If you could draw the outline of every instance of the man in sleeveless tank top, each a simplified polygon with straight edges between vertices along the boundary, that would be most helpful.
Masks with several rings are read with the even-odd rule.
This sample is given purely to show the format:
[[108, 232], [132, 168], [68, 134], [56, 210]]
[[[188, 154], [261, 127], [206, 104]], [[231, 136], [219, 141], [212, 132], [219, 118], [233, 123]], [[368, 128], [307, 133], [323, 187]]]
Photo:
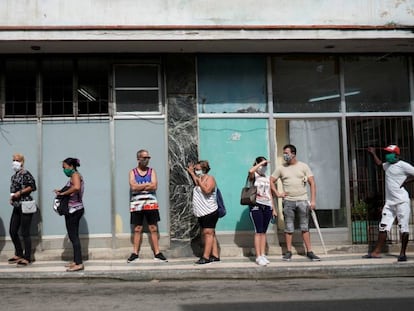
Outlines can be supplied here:
[[155, 170], [148, 166], [150, 158], [148, 150], [141, 149], [137, 153], [138, 166], [130, 171], [129, 175], [130, 193], [130, 202], [131, 224], [134, 228], [133, 239], [133, 251], [127, 261], [129, 263], [139, 261], [139, 250], [141, 243], [144, 218], [146, 219], [150, 233], [151, 244], [154, 255], [154, 260], [168, 262], [164, 255], [160, 252], [158, 238], [158, 222], [160, 221], [159, 208], [156, 196], [157, 182], [157, 176]]

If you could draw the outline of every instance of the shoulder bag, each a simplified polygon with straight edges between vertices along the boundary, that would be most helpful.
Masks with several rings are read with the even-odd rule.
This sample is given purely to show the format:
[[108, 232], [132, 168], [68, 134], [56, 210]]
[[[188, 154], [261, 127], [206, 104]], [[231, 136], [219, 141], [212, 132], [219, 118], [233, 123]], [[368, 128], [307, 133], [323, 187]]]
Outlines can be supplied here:
[[36, 212], [37, 210], [37, 208], [35, 200], [32, 200], [28, 201], [21, 201], [21, 206], [23, 215], [24, 214], [31, 214]]
[[225, 207], [223, 198], [221, 192], [217, 186], [216, 191], [216, 199], [218, 207], [218, 213], [220, 219], [226, 215], [226, 209]]
[[254, 186], [254, 182], [251, 182], [248, 177], [247, 177], [245, 185], [242, 189], [241, 194], [240, 204], [243, 205], [250, 205], [248, 206], [254, 205], [256, 204], [256, 200], [257, 188], [258, 187]]
[[[33, 200], [25, 201], [20, 201], [21, 205], [22, 213], [25, 214], [32, 214], [36, 212], [37, 210], [37, 208], [36, 201], [32, 199]], [[23, 189], [25, 188], [23, 184], [23, 174], [22, 177], [21, 189]], [[31, 199], [30, 194], [28, 194], [28, 195]], [[21, 194], [21, 191], [20, 192]]]

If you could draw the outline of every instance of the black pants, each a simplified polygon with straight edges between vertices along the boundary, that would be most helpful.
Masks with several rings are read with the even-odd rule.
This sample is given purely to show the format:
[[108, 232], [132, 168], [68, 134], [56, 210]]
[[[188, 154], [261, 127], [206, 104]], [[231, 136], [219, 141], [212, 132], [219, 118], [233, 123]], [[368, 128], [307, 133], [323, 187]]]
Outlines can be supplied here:
[[82, 264], [82, 260], [81, 245], [79, 235], [79, 226], [80, 220], [84, 213], [84, 209], [82, 209], [75, 212], [65, 216], [65, 222], [67, 230], [68, 236], [73, 246], [73, 252], [74, 260], [73, 260], [77, 265]]
[[[19, 257], [23, 258], [31, 262], [31, 257], [32, 247], [30, 235], [30, 230], [33, 214], [23, 214], [22, 212], [21, 205], [16, 205], [18, 206], [14, 206], [13, 211], [11, 216], [9, 232], [10, 235], [15, 248], [15, 255]], [[20, 228], [24, 243], [24, 254], [21, 242], [19, 237], [19, 230]]]

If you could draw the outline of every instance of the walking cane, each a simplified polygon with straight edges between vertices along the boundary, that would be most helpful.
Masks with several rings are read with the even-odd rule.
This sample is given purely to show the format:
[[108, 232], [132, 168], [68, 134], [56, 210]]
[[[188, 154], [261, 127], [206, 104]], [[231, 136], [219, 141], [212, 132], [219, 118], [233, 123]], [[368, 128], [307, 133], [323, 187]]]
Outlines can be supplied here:
[[[321, 232], [319, 224], [315, 211], [313, 209], [309, 209], [311, 210], [311, 215], [314, 223], [319, 235], [320, 240], [324, 250], [325, 255], [327, 255], [327, 251], [325, 245]], [[310, 204], [309, 205], [310, 207]]]

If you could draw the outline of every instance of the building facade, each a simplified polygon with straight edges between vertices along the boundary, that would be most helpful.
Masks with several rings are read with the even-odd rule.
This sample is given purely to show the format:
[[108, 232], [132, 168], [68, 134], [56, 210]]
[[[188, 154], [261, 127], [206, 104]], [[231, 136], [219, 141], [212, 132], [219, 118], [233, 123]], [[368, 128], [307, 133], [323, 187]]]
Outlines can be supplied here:
[[[208, 158], [229, 212], [217, 225], [220, 243], [246, 249], [252, 248], [252, 228], [247, 210], [239, 204], [239, 196], [249, 168], [256, 157], [262, 155], [271, 160], [273, 169], [280, 164], [283, 144], [290, 143], [297, 145], [299, 159], [309, 163], [314, 172], [318, 189], [317, 202], [318, 216], [327, 243], [333, 246], [368, 242], [356, 235], [352, 210], [361, 201], [367, 203], [369, 210], [365, 220], [377, 221], [383, 198], [383, 176], [365, 150], [369, 146], [381, 147], [391, 143], [400, 145], [403, 158], [410, 162], [414, 154], [413, 138], [414, 84], [413, 74], [414, 24], [413, 1], [394, 0], [368, 1], [297, 1], [240, 0], [235, 8], [231, 1], [92, 1], [32, 1], [20, 2], [5, 0], [0, 5], [0, 137], [2, 172], [0, 179], [0, 193], [4, 207], [0, 210], [2, 249], [10, 249], [8, 196], [12, 154], [19, 151], [26, 156], [26, 166], [36, 178], [39, 188], [35, 195], [40, 207], [32, 230], [40, 249], [58, 249], [66, 246], [64, 221], [52, 211], [53, 190], [67, 182], [61, 170], [61, 161], [68, 156], [79, 158], [86, 185], [85, 197], [86, 213], [80, 229], [87, 247], [119, 249], [130, 246], [131, 229], [129, 223], [128, 196], [128, 171], [136, 165], [136, 150], [148, 149], [152, 157], [150, 165], [156, 169], [159, 181], [158, 197], [161, 205], [160, 240], [163, 248], [174, 249], [190, 246], [197, 236], [198, 229], [191, 211], [191, 180], [186, 171], [187, 163]], [[284, 228], [280, 218], [279, 225], [272, 228], [271, 245], [279, 245], [278, 232]], [[367, 224], [362, 231], [373, 229]]]

